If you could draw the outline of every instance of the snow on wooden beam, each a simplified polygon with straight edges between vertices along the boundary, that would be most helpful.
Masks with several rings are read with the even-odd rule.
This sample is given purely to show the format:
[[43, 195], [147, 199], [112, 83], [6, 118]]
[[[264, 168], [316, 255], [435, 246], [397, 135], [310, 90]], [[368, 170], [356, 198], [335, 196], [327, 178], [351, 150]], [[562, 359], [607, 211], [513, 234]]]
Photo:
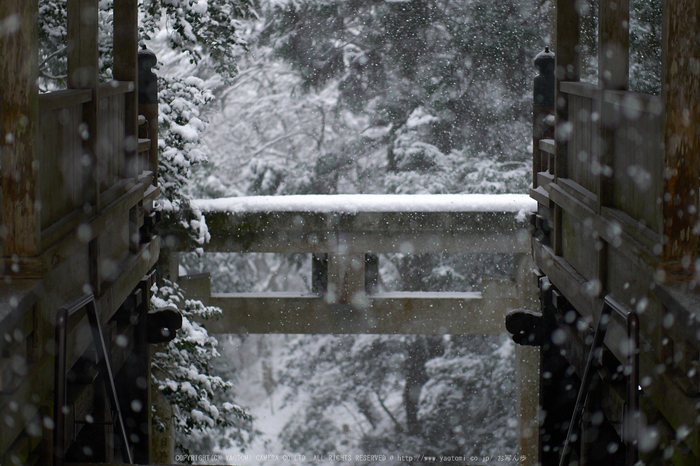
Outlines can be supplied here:
[[204, 212], [211, 238], [202, 248], [208, 252], [337, 253], [343, 254], [400, 252], [405, 253], [519, 253], [529, 251], [529, 236], [525, 222], [526, 214], [536, 208], [536, 202], [525, 195], [314, 195], [309, 196], [248, 197], [213, 200], [197, 200], [191, 205]]
[[228, 212], [232, 213], [263, 212], [289, 212], [294, 211], [324, 213], [394, 212], [530, 212], [536, 210], [536, 203], [527, 194], [455, 194], [397, 195], [350, 194], [346, 195], [301, 195], [279, 196], [256, 196], [194, 200], [192, 206], [204, 212]]

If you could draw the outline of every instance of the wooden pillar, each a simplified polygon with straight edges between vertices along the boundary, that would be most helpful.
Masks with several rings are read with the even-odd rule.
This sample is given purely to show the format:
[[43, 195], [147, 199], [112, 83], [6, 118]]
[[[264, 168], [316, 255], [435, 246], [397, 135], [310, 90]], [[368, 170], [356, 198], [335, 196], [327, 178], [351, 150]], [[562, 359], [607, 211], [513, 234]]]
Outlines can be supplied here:
[[99, 59], [98, 0], [68, 0], [67, 5], [67, 29], [68, 87], [74, 89], [92, 89], [92, 100], [83, 104], [83, 122], [87, 125], [89, 137], [83, 143], [83, 150], [91, 162], [87, 170], [85, 199], [93, 205], [99, 208], [99, 195], [100, 191], [98, 171], [99, 164], [97, 147], [98, 135], [97, 116], [98, 94], [97, 90], [99, 82], [98, 75]]
[[0, 40], [0, 138], [2, 198], [1, 205], [2, 225], [0, 229], [0, 237], [4, 243], [4, 255], [32, 256], [40, 253], [40, 204], [38, 196], [37, 172], [40, 168], [37, 150], [38, 118], [38, 51], [37, 26], [38, 0], [1, 0], [0, 5], [0, 20], [4, 26]]
[[[527, 458], [524, 462], [518, 463], [522, 466], [536, 466], [538, 459], [538, 441], [539, 423], [538, 414], [540, 363], [540, 347], [515, 345], [515, 366], [517, 386], [517, 398], [520, 422], [520, 453]], [[539, 310], [541, 306], [539, 300], [538, 278], [533, 272], [534, 265], [529, 254], [519, 254], [515, 256], [516, 268], [515, 276], [517, 289], [518, 307], [526, 309]]]
[[365, 254], [344, 254], [328, 253], [328, 285], [327, 300], [332, 303], [347, 304], [351, 304], [355, 307], [362, 307], [366, 300], [365, 273]]
[[552, 128], [546, 121], [547, 117], [554, 114], [554, 101], [555, 79], [554, 75], [555, 67], [555, 57], [548, 47], [534, 58], [534, 62], [539, 74], [534, 80], [533, 85], [533, 189], [538, 187], [538, 173], [544, 171], [550, 171], [550, 167], [548, 167], [548, 154], [545, 161], [539, 146], [540, 139], [553, 138]]
[[613, 1], [603, 1], [599, 3], [599, 31], [598, 35], [599, 45], [598, 54], [599, 72], [599, 87], [606, 89], [627, 90], [629, 86], [629, 0], [615, 0]]
[[[629, 0], [617, 0], [609, 2], [600, 2], [599, 7], [598, 61], [599, 65], [598, 75], [601, 92], [598, 111], [601, 116], [599, 138], [599, 161], [602, 166], [610, 166], [614, 171], [614, 133], [619, 121], [619, 110], [611, 104], [606, 104], [603, 97], [606, 90], [627, 90], [629, 86]], [[614, 189], [613, 176], [606, 176], [602, 173], [599, 178], [599, 191], [598, 200], [599, 206], [613, 206]]]
[[[559, 92], [561, 81], [580, 81], [580, 75], [580, 20], [573, 1], [569, 0], [556, 0], [556, 40], [555, 103], [556, 115], [555, 138], [555, 165], [554, 169], [555, 179], [568, 177], [568, 143], [571, 133], [571, 128], [568, 124], [568, 102], [567, 95]], [[560, 206], [555, 206], [554, 219], [553, 244], [554, 252], [558, 255], [563, 254], [562, 239], [562, 212]]]
[[151, 384], [150, 347], [147, 336], [148, 332], [148, 316], [151, 294], [150, 290], [155, 280], [154, 271], [142, 278], [139, 285], [121, 307], [119, 317], [130, 324], [133, 333], [129, 332], [129, 336], [133, 339], [133, 348], [120, 372], [119, 379], [129, 382], [119, 385], [119, 391], [120, 403], [126, 424], [126, 428], [133, 448], [132, 455], [136, 464], [150, 464], [150, 450], [152, 430], [149, 387]]
[[555, 51], [556, 74], [555, 104], [557, 120], [555, 131], [556, 149], [555, 172], [556, 177], [567, 177], [567, 144], [570, 134], [565, 124], [568, 119], [568, 108], [566, 95], [559, 92], [559, 83], [563, 81], [580, 81], [580, 75], [580, 29], [580, 22], [578, 14], [575, 8], [575, 2], [568, 0], [557, 0], [556, 7], [556, 41], [557, 47]]
[[[599, 2], [598, 58], [599, 68], [598, 72], [600, 95], [597, 104], [597, 110], [600, 116], [600, 124], [598, 128], [598, 149], [597, 160], [601, 167], [610, 167], [613, 172], [616, 168], [614, 161], [615, 133], [621, 117], [619, 108], [605, 101], [605, 93], [609, 90], [627, 90], [629, 86], [629, 0], [615, 0]], [[614, 207], [614, 174], [606, 175], [606, 171], [602, 170], [598, 177], [598, 214], [603, 207]], [[608, 245], [603, 241], [603, 247], [598, 251], [597, 268], [597, 275], [603, 293], [607, 293], [607, 269]], [[627, 167], [619, 167], [623, 170]]]
[[[175, 431], [173, 410], [166, 397], [158, 388], [155, 384], [151, 383], [150, 389], [151, 395], [151, 401], [150, 405], [154, 411], [154, 421], [151, 427], [149, 458], [149, 464], [174, 464]], [[155, 351], [167, 351], [166, 344], [159, 344], [152, 349]], [[159, 376], [163, 377], [162, 372]]]
[[[157, 76], [153, 73], [152, 68], [157, 65], [157, 59], [154, 53], [147, 49], [138, 50], [138, 113], [146, 118], [147, 124], [146, 136], [150, 141], [150, 147], [147, 160], [143, 168], [152, 171], [154, 175], [153, 182], [154, 186], [158, 186], [158, 94]], [[140, 165], [144, 162], [140, 160]]]
[[662, 96], [664, 108], [662, 117], [664, 182], [661, 199], [663, 216], [662, 235], [662, 257], [664, 261], [691, 260], [696, 254], [698, 239], [694, 229], [698, 219], [699, 157], [700, 145], [698, 141], [700, 86], [700, 46], [697, 35], [699, 28], [700, 5], [697, 0], [665, 0], [664, 5], [662, 68]]
[[126, 177], [134, 177], [138, 175], [136, 152], [138, 140], [138, 32], [138, 0], [116, 0], [114, 4], [114, 31], [113, 35], [114, 49], [114, 58], [113, 75], [115, 80], [122, 81], [129, 81], [134, 83], [134, 91], [125, 95], [125, 145]]

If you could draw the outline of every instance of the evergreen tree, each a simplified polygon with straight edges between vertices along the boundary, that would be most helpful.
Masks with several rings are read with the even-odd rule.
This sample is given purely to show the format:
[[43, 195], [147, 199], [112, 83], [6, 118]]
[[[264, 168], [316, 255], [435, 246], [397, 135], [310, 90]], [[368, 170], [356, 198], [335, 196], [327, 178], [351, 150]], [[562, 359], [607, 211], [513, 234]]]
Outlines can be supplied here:
[[[251, 416], [241, 407], [230, 401], [231, 382], [213, 374], [213, 359], [219, 356], [217, 349], [218, 343], [201, 325], [194, 321], [195, 318], [207, 319], [221, 313], [220, 309], [203, 305], [199, 300], [186, 300], [179, 286], [166, 280], [160, 287], [154, 285], [151, 305], [156, 308], [175, 306], [183, 316], [183, 323], [175, 338], [154, 354], [152, 360], [152, 376], [155, 387], [163, 393], [172, 407], [174, 423], [176, 430], [176, 448], [185, 455], [196, 454], [203, 451], [202, 446], [207, 444], [212, 452], [212, 447], [225, 448], [235, 444], [242, 447], [246, 445], [253, 430]], [[163, 422], [156, 410], [153, 417], [157, 428], [162, 427]]]
[[[176, 284], [165, 282], [155, 289], [152, 306], [159, 307], [169, 304], [176, 306], [183, 315], [183, 326], [166, 350], [155, 354], [152, 362], [155, 386], [163, 392], [173, 406], [178, 448], [187, 454], [191, 448], [209, 442], [214, 431], [223, 431], [226, 435], [214, 434], [222, 448], [232, 443], [244, 445], [252, 431], [251, 418], [244, 410], [227, 399], [225, 393], [231, 389], [231, 383], [212, 374], [211, 359], [217, 356], [217, 340], [208, 335], [205, 329], [192, 321], [193, 316], [206, 317], [221, 310], [206, 307], [197, 301], [186, 301]], [[250, 0], [141, 0], [139, 4], [139, 32], [142, 45], [152, 44], [162, 54], [186, 59], [192, 68], [206, 75], [217, 74], [221, 82], [229, 82], [237, 72], [234, 50], [245, 45], [237, 33], [238, 19], [253, 13]], [[201, 140], [206, 120], [200, 110], [215, 97], [199, 76], [182, 76], [183, 66], [177, 66], [171, 73], [159, 72], [159, 150], [159, 182], [162, 195], [158, 202], [171, 216], [168, 222], [189, 230], [197, 246], [208, 240], [206, 225], [200, 213], [189, 209], [187, 193], [184, 188], [191, 174], [191, 166], [207, 161], [206, 149]], [[66, 0], [39, 0], [40, 87], [43, 92], [66, 87], [67, 12]], [[111, 79], [112, 54], [113, 0], [101, 0], [98, 4], [99, 26], [99, 74], [101, 80]]]
[[448, 337], [416, 336], [335, 336], [301, 336], [290, 347], [280, 381], [293, 388], [292, 397], [305, 399], [299, 416], [293, 417], [282, 432], [282, 442], [291, 452], [322, 454], [389, 454], [401, 451], [408, 455], [435, 455], [484, 456], [495, 450], [515, 452], [517, 445], [517, 423], [514, 400], [513, 344], [506, 336], [452, 336]]

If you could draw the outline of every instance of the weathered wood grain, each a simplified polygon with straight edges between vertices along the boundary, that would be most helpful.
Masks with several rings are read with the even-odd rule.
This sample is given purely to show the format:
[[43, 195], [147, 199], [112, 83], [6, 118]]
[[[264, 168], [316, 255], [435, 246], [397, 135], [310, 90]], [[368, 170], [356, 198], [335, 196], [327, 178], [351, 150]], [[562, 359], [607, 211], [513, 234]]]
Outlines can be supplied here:
[[696, 255], [698, 240], [697, 233], [693, 233], [698, 217], [697, 209], [700, 172], [699, 164], [700, 144], [698, 137], [698, 128], [700, 124], [700, 73], [699, 69], [700, 45], [696, 36], [699, 27], [700, 5], [696, 0], [669, 0], [665, 2], [663, 32], [662, 96], [664, 109], [662, 117], [662, 128], [665, 151], [663, 166], [664, 175], [662, 200], [663, 222], [662, 238], [663, 244], [663, 259], [668, 260], [679, 260], [686, 256], [691, 258]]
[[39, 124], [38, 113], [38, 89], [37, 85], [38, 67], [37, 59], [26, 59], [38, 55], [37, 21], [38, 7], [37, 2], [22, 0], [3, 0], [0, 4], [0, 20], [17, 23], [16, 28], [3, 36], [0, 42], [0, 135], [1, 172], [0, 179], [2, 194], [0, 204], [2, 211], [2, 230], [0, 234], [4, 243], [5, 255], [21, 255], [30, 256], [38, 254], [40, 241], [40, 210], [37, 174], [39, 155], [36, 150]]

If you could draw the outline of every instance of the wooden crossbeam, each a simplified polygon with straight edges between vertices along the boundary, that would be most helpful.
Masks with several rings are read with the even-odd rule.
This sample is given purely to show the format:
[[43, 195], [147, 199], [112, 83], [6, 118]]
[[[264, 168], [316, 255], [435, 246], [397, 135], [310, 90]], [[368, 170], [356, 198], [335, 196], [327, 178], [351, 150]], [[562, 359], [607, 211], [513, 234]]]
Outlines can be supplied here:
[[379, 293], [372, 295], [358, 294], [348, 303], [329, 302], [325, 297], [298, 293], [255, 293], [207, 294], [201, 283], [209, 278], [201, 275], [196, 279], [181, 277], [179, 283], [189, 298], [200, 299], [205, 305], [219, 307], [223, 310], [222, 317], [200, 321], [210, 333], [255, 333], [324, 334], [356, 334], [361, 333], [384, 334], [504, 334], [505, 313], [518, 305], [516, 283], [510, 280], [483, 279], [484, 291], [466, 293], [410, 292]]

